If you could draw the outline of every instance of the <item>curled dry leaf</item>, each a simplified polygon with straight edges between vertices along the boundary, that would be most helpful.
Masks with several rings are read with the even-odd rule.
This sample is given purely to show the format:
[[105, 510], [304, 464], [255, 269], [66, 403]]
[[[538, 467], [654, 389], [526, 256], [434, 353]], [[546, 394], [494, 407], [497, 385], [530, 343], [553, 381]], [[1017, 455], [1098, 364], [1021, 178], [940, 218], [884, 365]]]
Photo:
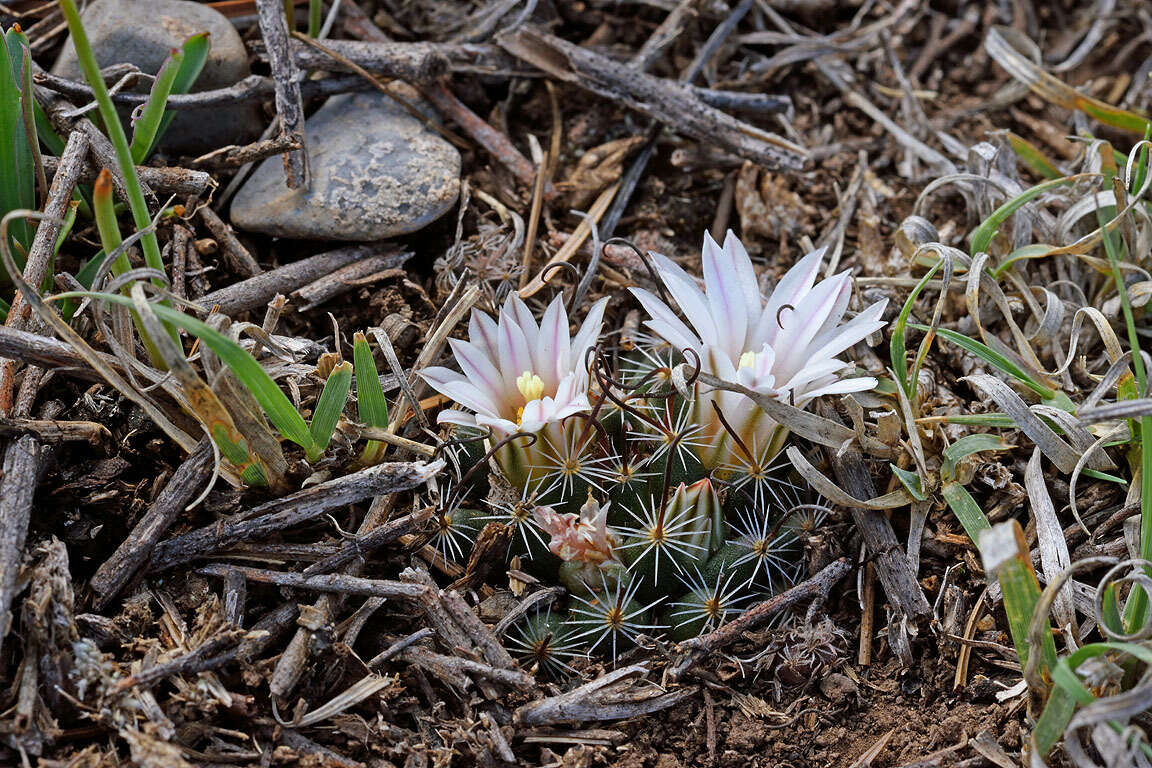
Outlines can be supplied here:
[[569, 207], [576, 209], [585, 210], [596, 195], [620, 178], [624, 162], [646, 139], [642, 136], [633, 136], [610, 141], [589, 150], [582, 155], [566, 179], [556, 185], [557, 189], [569, 193]]

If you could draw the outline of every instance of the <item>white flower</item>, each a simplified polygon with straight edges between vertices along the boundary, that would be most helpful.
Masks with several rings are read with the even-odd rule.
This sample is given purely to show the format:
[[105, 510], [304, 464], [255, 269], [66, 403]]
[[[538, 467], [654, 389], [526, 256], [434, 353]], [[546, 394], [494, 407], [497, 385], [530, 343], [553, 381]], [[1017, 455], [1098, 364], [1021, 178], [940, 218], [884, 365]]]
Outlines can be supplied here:
[[585, 365], [585, 353], [599, 338], [607, 298], [594, 303], [575, 338], [570, 338], [567, 315], [560, 295], [549, 305], [539, 325], [521, 298], [513, 293], [504, 304], [496, 321], [484, 313], [473, 310], [469, 325], [469, 341], [448, 339], [462, 373], [441, 367], [427, 368], [420, 374], [432, 387], [475, 413], [446, 409], [439, 414], [439, 422], [492, 428], [497, 438], [518, 432], [536, 433], [546, 425], [591, 410], [587, 395], [589, 375]]
[[462, 373], [438, 366], [426, 369], [420, 374], [432, 387], [475, 413], [449, 409], [439, 413], [438, 422], [492, 428], [492, 443], [519, 432], [535, 435], [536, 441], [514, 440], [497, 450], [495, 458], [509, 481], [516, 487], [538, 489], [544, 482], [561, 480], [569, 473], [579, 474], [586, 472], [585, 449], [591, 438], [580, 441], [577, 436], [585, 433], [583, 425], [564, 420], [592, 410], [588, 397], [589, 378], [585, 354], [599, 339], [607, 297], [594, 303], [575, 337], [570, 337], [568, 316], [559, 295], [547, 308], [539, 325], [524, 302], [513, 293], [500, 310], [498, 321], [474, 309], [469, 322], [469, 341], [448, 340]]
[[[704, 371], [801, 407], [820, 395], [856, 392], [876, 387], [873, 377], [843, 378], [850, 365], [837, 356], [885, 325], [881, 317], [887, 302], [877, 302], [842, 324], [851, 297], [852, 281], [847, 270], [816, 284], [824, 248], [806, 255], [783, 276], [767, 302], [762, 299], [751, 260], [741, 242], [729, 230], [722, 247], [706, 233], [702, 255], [704, 291], [690, 275], [666, 257], [654, 253], [657, 273], [688, 322], [683, 322], [670, 307], [646, 289], [631, 289], [650, 316], [646, 326], [679, 350], [691, 350], [699, 356]], [[723, 465], [733, 449], [712, 404], [716, 405], [758, 463], [765, 464], [775, 457], [787, 434], [746, 396], [726, 391], [701, 391], [699, 386], [693, 409], [696, 422], [704, 427], [699, 455], [708, 469]]]

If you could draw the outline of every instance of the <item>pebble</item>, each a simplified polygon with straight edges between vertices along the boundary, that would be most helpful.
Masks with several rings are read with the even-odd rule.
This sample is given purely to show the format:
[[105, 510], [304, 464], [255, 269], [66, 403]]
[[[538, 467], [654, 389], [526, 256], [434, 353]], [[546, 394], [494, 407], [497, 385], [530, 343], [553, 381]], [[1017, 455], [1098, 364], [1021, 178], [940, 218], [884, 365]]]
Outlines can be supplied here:
[[334, 96], [304, 123], [312, 181], [310, 190], [286, 188], [282, 160], [279, 156], [265, 160], [235, 195], [231, 211], [232, 222], [238, 228], [280, 237], [327, 240], [376, 241], [419, 230], [450, 210], [459, 195], [461, 158], [456, 148], [386, 95], [374, 92]]
[[839, 703], [859, 695], [859, 689], [857, 684], [845, 675], [833, 672], [821, 679], [819, 686], [822, 693], [830, 700], [835, 703]]
[[[156, 74], [173, 48], [179, 48], [192, 35], [207, 31], [210, 36], [210, 54], [192, 90], [201, 91], [231, 86], [249, 75], [248, 55], [239, 34], [228, 19], [210, 6], [188, 0], [94, 0], [82, 14], [85, 30], [101, 68], [129, 62], [150, 75]], [[166, 132], [160, 145], [166, 152], [196, 154], [231, 144], [242, 144], [254, 139], [262, 128], [258, 104], [252, 103], [178, 113]], [[56, 75], [84, 81], [70, 37], [51, 71]], [[150, 81], [139, 85], [138, 91], [147, 92], [151, 86]]]

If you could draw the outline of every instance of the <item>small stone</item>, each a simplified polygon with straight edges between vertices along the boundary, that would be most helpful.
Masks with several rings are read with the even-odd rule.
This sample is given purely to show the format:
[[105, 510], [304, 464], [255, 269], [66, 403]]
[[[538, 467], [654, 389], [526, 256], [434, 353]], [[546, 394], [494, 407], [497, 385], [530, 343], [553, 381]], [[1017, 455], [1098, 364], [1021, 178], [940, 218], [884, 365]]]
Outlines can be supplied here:
[[232, 223], [242, 229], [283, 237], [330, 240], [375, 241], [419, 230], [450, 210], [458, 195], [461, 160], [458, 150], [385, 95], [376, 92], [335, 96], [304, 123], [311, 175], [311, 189], [288, 189], [280, 156], [266, 159], [237, 193], [231, 207]]
[[819, 683], [821, 692], [832, 702], [839, 703], [859, 694], [859, 687], [853, 680], [842, 674], [833, 672], [825, 676]]
[[[156, 74], [173, 49], [181, 47], [188, 38], [203, 31], [210, 34], [210, 53], [192, 90], [196, 92], [228, 87], [250, 75], [247, 52], [239, 34], [228, 19], [210, 6], [189, 0], [95, 0], [83, 11], [82, 20], [99, 65], [102, 69], [115, 64], [130, 63], [149, 75]], [[161, 146], [171, 152], [192, 154], [249, 141], [259, 134], [261, 123], [258, 104], [251, 103], [178, 113], [163, 137]], [[70, 37], [51, 71], [58, 76], [83, 81], [83, 76]], [[134, 89], [146, 93], [152, 88], [150, 79]]]

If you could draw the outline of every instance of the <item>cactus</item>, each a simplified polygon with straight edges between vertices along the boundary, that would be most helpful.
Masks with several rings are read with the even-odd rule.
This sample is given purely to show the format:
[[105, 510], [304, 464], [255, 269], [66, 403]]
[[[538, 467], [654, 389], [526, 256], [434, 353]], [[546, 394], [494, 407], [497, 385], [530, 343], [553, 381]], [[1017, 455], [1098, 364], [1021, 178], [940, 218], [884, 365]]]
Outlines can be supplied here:
[[703, 252], [704, 290], [672, 261], [654, 254], [663, 298], [639, 288], [632, 291], [650, 317], [635, 349], [610, 356], [599, 338], [606, 300], [595, 303], [574, 339], [569, 337], [568, 318], [559, 296], [548, 306], [539, 323], [516, 294], [507, 299], [495, 320], [477, 310], [469, 323], [469, 341], [451, 341], [461, 373], [438, 367], [422, 373], [427, 382], [471, 411], [442, 411], [439, 420], [469, 433], [484, 429], [484, 449], [458, 450], [463, 478], [486, 474], [477, 463], [491, 459], [513, 490], [492, 495], [487, 516], [461, 506], [481, 493], [471, 487], [454, 488], [453, 503], [437, 516], [433, 540], [446, 559], [466, 559], [468, 538], [486, 521], [499, 520], [515, 529], [510, 552], [541, 580], [560, 582], [568, 592], [555, 609], [529, 614], [508, 631], [509, 644], [532, 666], [559, 677], [571, 671], [570, 660], [585, 653], [617, 657], [642, 634], [663, 634], [676, 642], [712, 630], [735, 617], [755, 598], [784, 589], [799, 574], [802, 543], [822, 521], [825, 510], [779, 457], [788, 433], [747, 395], [703, 386], [697, 376], [702, 371], [800, 407], [823, 395], [863, 391], [876, 386], [875, 378], [843, 376], [851, 367], [836, 356], [882, 327], [883, 301], [842, 323], [852, 292], [847, 272], [816, 283], [822, 252], [812, 252], [786, 273], [765, 303], [751, 262], [740, 242], [730, 232], [722, 247], [706, 235]]

